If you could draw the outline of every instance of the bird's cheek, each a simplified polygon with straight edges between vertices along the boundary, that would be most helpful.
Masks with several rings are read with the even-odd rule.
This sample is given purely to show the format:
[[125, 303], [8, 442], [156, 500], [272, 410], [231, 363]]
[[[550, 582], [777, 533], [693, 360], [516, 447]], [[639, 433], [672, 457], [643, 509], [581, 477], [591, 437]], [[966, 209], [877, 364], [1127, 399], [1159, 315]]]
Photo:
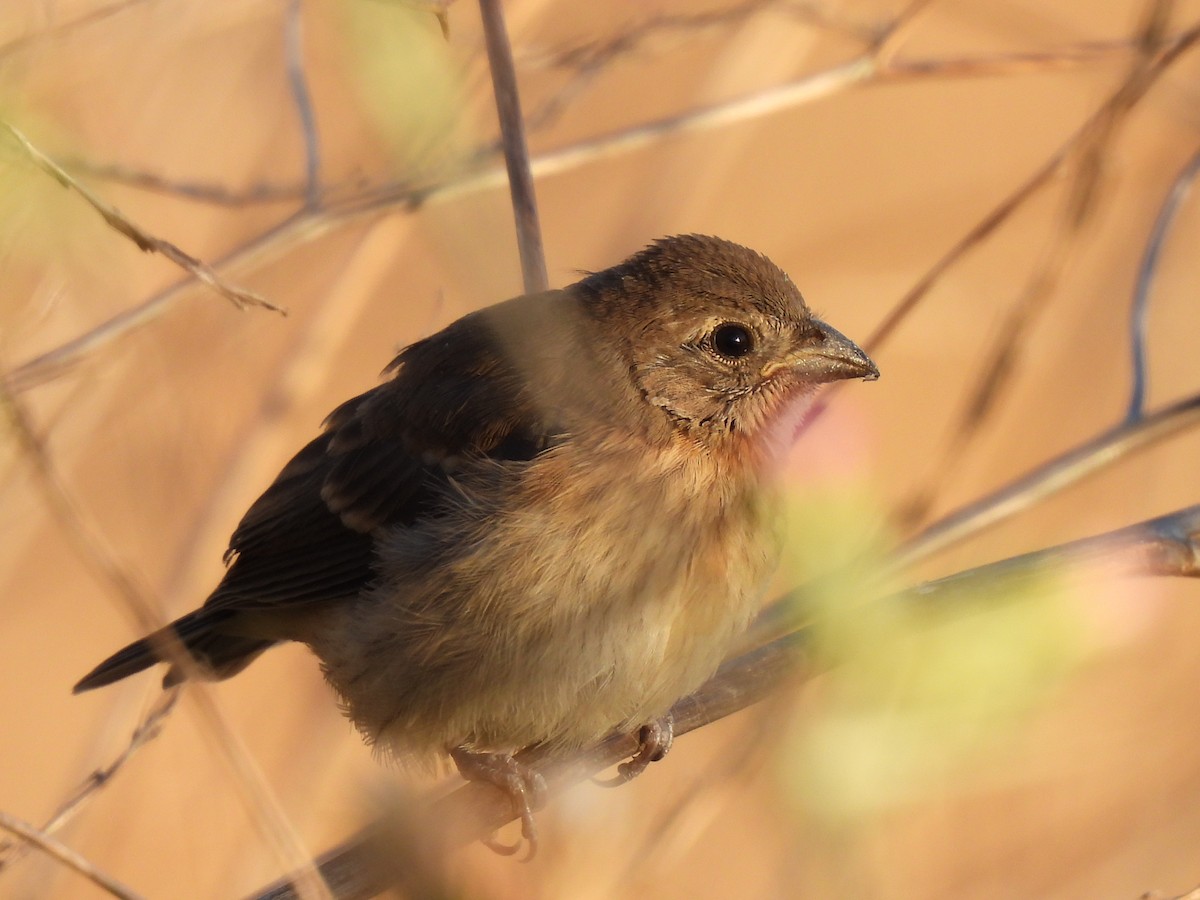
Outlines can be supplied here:
[[720, 412], [724, 404], [718, 394], [704, 388], [695, 376], [682, 367], [670, 367], [662, 366], [642, 372], [641, 387], [648, 402], [666, 410], [676, 418], [684, 421], [697, 422], [709, 419]]

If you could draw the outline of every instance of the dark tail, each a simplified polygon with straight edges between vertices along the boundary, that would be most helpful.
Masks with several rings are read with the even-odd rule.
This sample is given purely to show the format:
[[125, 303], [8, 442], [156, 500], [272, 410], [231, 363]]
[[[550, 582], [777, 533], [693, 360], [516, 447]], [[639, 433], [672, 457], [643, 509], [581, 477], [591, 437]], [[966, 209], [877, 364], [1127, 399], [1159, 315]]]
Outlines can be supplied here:
[[[253, 638], [225, 633], [220, 629], [230, 620], [231, 614], [227, 612], [212, 614], [199, 609], [182, 617], [158, 632], [131, 644], [104, 660], [74, 686], [73, 690], [76, 694], [113, 683], [167, 660], [167, 648], [178, 640], [191, 656], [203, 678], [215, 680], [225, 679], [239, 672], [275, 642], [267, 639]], [[186, 675], [180, 666], [172, 665], [163, 678], [163, 687], [169, 687], [185, 680]]]

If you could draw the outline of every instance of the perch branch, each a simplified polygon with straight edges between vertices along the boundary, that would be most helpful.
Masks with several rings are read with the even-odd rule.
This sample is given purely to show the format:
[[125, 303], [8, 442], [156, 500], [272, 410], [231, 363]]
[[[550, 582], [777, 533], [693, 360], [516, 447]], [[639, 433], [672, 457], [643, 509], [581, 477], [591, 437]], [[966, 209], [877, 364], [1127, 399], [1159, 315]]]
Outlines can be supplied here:
[[[940, 594], [951, 598], [969, 582], [994, 579], [1053, 566], [1070, 566], [1100, 562], [1124, 576], [1200, 576], [1200, 504], [1121, 529], [996, 562], [915, 587], [903, 595], [926, 602]], [[804, 632], [793, 632], [727, 662], [707, 684], [672, 708], [677, 735], [695, 730], [743, 709], [762, 699], [790, 679], [802, 677], [805, 654]], [[433, 803], [431, 821], [441, 823], [444, 847], [463, 845], [490, 834], [513, 819], [512, 802], [492, 787], [469, 782]], [[368, 897], [385, 890], [390, 882], [387, 867], [379, 860], [378, 836], [369, 829], [319, 858], [318, 867], [339, 900]], [[520, 757], [544, 776], [552, 795], [595, 775], [637, 751], [637, 738], [632, 735], [616, 735], [569, 759], [548, 759], [533, 749]], [[282, 880], [253, 895], [254, 900], [290, 900], [296, 896], [289, 881]]]

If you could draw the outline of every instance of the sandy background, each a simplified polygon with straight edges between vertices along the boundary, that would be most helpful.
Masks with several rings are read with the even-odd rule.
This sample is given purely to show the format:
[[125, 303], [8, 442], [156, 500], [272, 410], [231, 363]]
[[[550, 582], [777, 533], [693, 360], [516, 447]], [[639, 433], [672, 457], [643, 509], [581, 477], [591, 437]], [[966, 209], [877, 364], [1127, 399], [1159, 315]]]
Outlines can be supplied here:
[[[337, 402], [372, 385], [396, 347], [521, 289], [506, 190], [493, 186], [437, 197], [418, 210], [379, 201], [350, 216], [346, 203], [377, 185], [441, 179], [496, 135], [476, 7], [463, 1], [450, 8], [448, 41], [429, 13], [375, 0], [317, 0], [304, 4], [302, 58], [315, 111], [324, 211], [296, 220], [305, 149], [286, 71], [284, 4], [17, 0], [0, 5], [0, 114], [143, 226], [210, 263], [241, 253], [227, 277], [287, 307], [289, 316], [234, 308], [207, 289], [171, 293], [151, 317], [34, 384], [25, 365], [168, 290], [181, 273], [129, 243], [0, 139], [0, 362], [88, 536], [73, 537], [11, 425], [0, 447], [0, 811], [41, 824], [90, 772], [118, 754], [158, 689], [152, 675], [79, 698], [69, 688], [96, 661], [140, 633], [127, 604], [94, 564], [103, 553], [133, 576], [164, 619], [196, 606], [219, 576], [226, 538], [242, 511]], [[1071, 613], [1053, 627], [1029, 612], [1015, 644], [991, 628], [968, 655], [994, 654], [998, 682], [933, 667], [937, 685], [996, 685], [1038, 646], [1046, 661], [1015, 688], [1012, 704], [948, 702], [954, 747], [873, 683], [865, 722], [908, 722], [904, 748], [887, 728], [841, 743], [823, 724], [847, 721], [836, 674], [679, 742], [669, 760], [621, 791], [579, 788], [543, 814], [544, 853], [525, 867], [472, 847], [446, 865], [455, 891], [477, 897], [1131, 898], [1154, 888], [1176, 895], [1200, 883], [1200, 584], [1089, 584], [1058, 605]], [[1130, 74], [1143, 3], [1120, 0], [946, 0], [929, 4], [895, 41], [897, 62], [990, 59], [996, 72], [889, 75], [870, 85], [834, 80], [821, 98], [594, 158], [538, 179], [551, 282], [610, 265], [660, 234], [715, 232], [769, 253], [838, 329], [863, 340], [937, 260], [1055, 153]], [[1082, 226], [1071, 233], [1064, 210], [1081, 170], [1070, 167], [947, 273], [876, 358], [885, 377], [840, 393], [836, 408], [799, 449], [792, 474], [801, 502], [812, 485], [851, 484], [863, 532], [894, 519], [917, 491], [934, 484], [937, 516], [1118, 422], [1129, 394], [1128, 310], [1139, 261], [1166, 191], [1200, 140], [1200, 50], [1191, 50], [1157, 81], [1090, 158], [1097, 179]], [[749, 5], [518, 0], [507, 6], [528, 115], [562, 105], [530, 134], [537, 155], [841, 66], [903, 7], [883, 0]], [[236, 788], [212, 732], [186, 697], [165, 728], [59, 837], [148, 897], [240, 897], [282, 871]], [[367, 818], [387, 776], [340, 716], [305, 649], [278, 649], [210, 693], [311, 853], [326, 849]], [[1169, 440], [930, 562], [903, 580], [947, 572], [1164, 513], [1200, 500], [1200, 435]], [[1200, 205], [1185, 205], [1163, 249], [1149, 322], [1152, 408], [1199, 391]], [[1034, 309], [993, 413], [965, 446], [951, 442], [971, 390], [1035, 274], [1058, 247], [1065, 263]], [[92, 897], [98, 889], [34, 854], [0, 873], [0, 896]], [[217, 204], [181, 195], [184, 183], [215, 185], [232, 194], [279, 186], [282, 200]], [[167, 181], [153, 191], [100, 175], [107, 165]], [[1172, 35], [1200, 24], [1200, 2], [1175, 3]], [[886, 631], [856, 645], [857, 658], [893, 659]], [[867, 798], [839, 806], [838, 777]], [[817, 744], [826, 768], [804, 769]], [[1018, 71], [1011, 54], [1040, 54]]]

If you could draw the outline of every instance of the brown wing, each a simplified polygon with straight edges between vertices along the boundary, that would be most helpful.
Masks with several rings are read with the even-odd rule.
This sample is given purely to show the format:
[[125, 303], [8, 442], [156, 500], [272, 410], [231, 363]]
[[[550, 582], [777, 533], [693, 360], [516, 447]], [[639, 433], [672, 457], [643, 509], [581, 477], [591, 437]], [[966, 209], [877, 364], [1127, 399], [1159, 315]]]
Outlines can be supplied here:
[[530, 388], [531, 372], [522, 360], [563, 342], [543, 333], [548, 323], [572, 305], [558, 292], [515, 299], [460, 320], [443, 331], [405, 349], [389, 367], [393, 379], [341, 405], [326, 420], [324, 433], [301, 450], [250, 508], [233, 534], [225, 557], [232, 565], [204, 607], [206, 613], [317, 602], [359, 593], [373, 578], [374, 536], [382, 528], [410, 526], [437, 511], [455, 463], [468, 458], [529, 459], [558, 439], [562, 432], [559, 415], [545, 400], [545, 392]]

